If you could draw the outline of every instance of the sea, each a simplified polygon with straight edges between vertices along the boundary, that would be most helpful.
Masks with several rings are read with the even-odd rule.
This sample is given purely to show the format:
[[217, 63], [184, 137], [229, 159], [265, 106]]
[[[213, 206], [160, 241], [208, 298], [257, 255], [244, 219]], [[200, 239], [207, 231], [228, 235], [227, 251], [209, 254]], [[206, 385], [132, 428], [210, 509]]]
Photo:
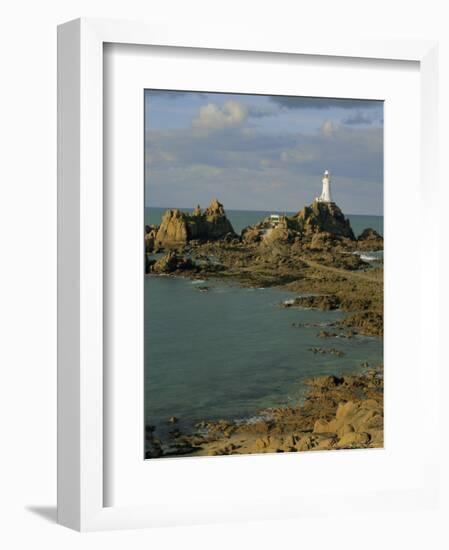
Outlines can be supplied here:
[[[278, 288], [249, 288], [218, 280], [192, 280], [180, 277], [145, 276], [144, 328], [145, 348], [145, 423], [156, 427], [156, 434], [164, 440], [172, 427], [167, 420], [174, 415], [178, 420], [177, 427], [182, 431], [190, 431], [199, 421], [224, 419], [240, 421], [256, 419], [261, 410], [271, 407], [296, 404], [301, 400], [305, 389], [304, 380], [312, 376], [357, 372], [361, 371], [363, 362], [373, 366], [383, 363], [383, 343], [381, 338], [358, 336], [351, 339], [341, 338], [324, 339], [317, 337], [318, 333], [343, 316], [339, 311], [322, 312], [317, 310], [279, 307], [281, 303], [296, 295]], [[226, 212], [236, 232], [274, 212], [232, 211]], [[359, 235], [365, 227], [370, 227], [383, 234], [383, 218], [376, 216], [349, 215], [354, 232]], [[147, 208], [145, 212], [145, 223], [158, 224], [165, 209]], [[343, 356], [313, 353], [311, 347], [335, 348], [343, 352]], [[200, 291], [204, 286], [208, 287], [208, 292]]]

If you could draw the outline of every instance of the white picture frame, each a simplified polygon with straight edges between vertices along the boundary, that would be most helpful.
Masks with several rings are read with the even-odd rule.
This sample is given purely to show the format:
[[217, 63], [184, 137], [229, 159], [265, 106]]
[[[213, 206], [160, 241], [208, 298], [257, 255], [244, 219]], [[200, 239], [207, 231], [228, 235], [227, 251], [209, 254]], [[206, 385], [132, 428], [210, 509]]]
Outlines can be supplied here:
[[[61, 25], [58, 29], [58, 522], [77, 530], [90, 530], [147, 527], [164, 525], [326, 514], [339, 502], [339, 513], [349, 512], [359, 504], [341, 493], [324, 505], [319, 490], [315, 497], [308, 495], [307, 502], [295, 499], [295, 493], [279, 502], [271, 494], [258, 506], [237, 496], [231, 503], [216, 502], [211, 491], [210, 502], [181, 507], [133, 505], [121, 506], [105, 506], [105, 481], [104, 432], [106, 407], [104, 400], [104, 222], [103, 64], [105, 44], [157, 45], [166, 47], [234, 51], [233, 55], [248, 51], [271, 55], [306, 55], [419, 62], [421, 102], [419, 141], [421, 152], [420, 194], [423, 205], [421, 215], [425, 220], [420, 238], [427, 243], [420, 259], [425, 267], [421, 274], [424, 282], [436, 292], [438, 222], [431, 214], [431, 204], [436, 198], [438, 133], [437, 86], [438, 65], [437, 44], [431, 41], [410, 40], [404, 41], [366, 40], [359, 37], [270, 37], [239, 33], [229, 36], [225, 29], [205, 30], [201, 37], [176, 23], [169, 30], [150, 23], [81, 19]], [[437, 497], [438, 481], [433, 467], [439, 462], [435, 449], [421, 464], [426, 473], [408, 488], [367, 494], [371, 507], [400, 506], [416, 507], [432, 505]], [[438, 345], [434, 346], [437, 326], [429, 330], [423, 324], [420, 336], [430, 350], [425, 382], [426, 396], [421, 406], [427, 407], [429, 416], [437, 414]], [[427, 318], [438, 319], [436, 301], [423, 299], [424, 283], [420, 290], [421, 312]]]

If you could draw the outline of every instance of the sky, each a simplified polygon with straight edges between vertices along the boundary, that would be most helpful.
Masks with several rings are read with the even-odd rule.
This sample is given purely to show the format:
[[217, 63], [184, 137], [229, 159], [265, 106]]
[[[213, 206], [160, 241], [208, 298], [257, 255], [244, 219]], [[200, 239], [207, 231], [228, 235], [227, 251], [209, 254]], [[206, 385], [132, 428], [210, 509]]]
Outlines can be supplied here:
[[205, 208], [215, 196], [228, 209], [295, 212], [313, 201], [321, 192], [323, 170], [330, 170], [333, 199], [346, 214], [383, 215], [383, 101], [276, 96], [145, 90], [145, 200], [146, 206], [192, 208], [198, 204]]

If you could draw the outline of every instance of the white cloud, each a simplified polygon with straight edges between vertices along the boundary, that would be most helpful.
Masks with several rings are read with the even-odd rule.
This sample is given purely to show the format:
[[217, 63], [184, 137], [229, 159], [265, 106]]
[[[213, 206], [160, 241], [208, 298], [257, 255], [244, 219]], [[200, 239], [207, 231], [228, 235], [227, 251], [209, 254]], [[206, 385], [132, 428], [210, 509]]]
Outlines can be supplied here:
[[326, 137], [330, 137], [334, 136], [338, 128], [337, 124], [331, 120], [325, 120], [321, 128], [321, 130], [322, 134]]
[[195, 128], [207, 130], [216, 130], [234, 127], [241, 125], [245, 121], [248, 116], [248, 108], [242, 103], [235, 101], [228, 101], [221, 106], [213, 103], [210, 103], [205, 106], [200, 108], [198, 116], [193, 119], [192, 126]]

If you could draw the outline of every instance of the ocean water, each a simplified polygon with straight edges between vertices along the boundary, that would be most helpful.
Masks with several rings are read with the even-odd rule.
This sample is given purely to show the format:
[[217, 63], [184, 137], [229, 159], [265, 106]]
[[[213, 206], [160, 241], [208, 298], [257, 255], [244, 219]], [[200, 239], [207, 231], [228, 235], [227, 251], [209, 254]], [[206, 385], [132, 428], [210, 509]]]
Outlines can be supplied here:
[[[226, 213], [233, 226], [236, 233], [240, 233], [244, 227], [255, 224], [261, 221], [270, 214], [284, 214], [291, 215], [295, 212], [261, 211], [227, 210], [226, 208]], [[354, 232], [356, 236], [360, 235], [365, 228], [370, 227], [376, 230], [379, 234], [383, 235], [383, 216], [372, 216], [348, 214], [347, 216], [351, 223]], [[144, 214], [145, 224], [159, 224], [163, 215], [167, 208], [152, 208], [147, 207]], [[187, 212], [191, 211], [191, 209], [180, 209]]]
[[[145, 276], [145, 423], [156, 426], [156, 434], [164, 439], [170, 428], [167, 420], [172, 416], [178, 417], [180, 430], [190, 430], [197, 421], [205, 420], [249, 418], [257, 414], [262, 408], [296, 403], [303, 395], [305, 378], [318, 375], [357, 372], [365, 360], [372, 366], [383, 362], [383, 339], [372, 337], [356, 337], [352, 339], [317, 338], [320, 327], [299, 328], [291, 323], [320, 323], [323, 327], [343, 316], [339, 311], [325, 312], [294, 308], [280, 308], [279, 303], [295, 295], [276, 288], [245, 288], [216, 280], [196, 281], [181, 277]], [[229, 211], [228, 215], [236, 231], [263, 218], [266, 213]], [[356, 216], [357, 220], [350, 219], [354, 229], [370, 226], [381, 232], [382, 218]], [[342, 357], [326, 354], [313, 354], [309, 347], [337, 348], [346, 354]], [[147, 209], [146, 223], [158, 223], [163, 209]], [[200, 285], [209, 287], [209, 292], [199, 292]]]

